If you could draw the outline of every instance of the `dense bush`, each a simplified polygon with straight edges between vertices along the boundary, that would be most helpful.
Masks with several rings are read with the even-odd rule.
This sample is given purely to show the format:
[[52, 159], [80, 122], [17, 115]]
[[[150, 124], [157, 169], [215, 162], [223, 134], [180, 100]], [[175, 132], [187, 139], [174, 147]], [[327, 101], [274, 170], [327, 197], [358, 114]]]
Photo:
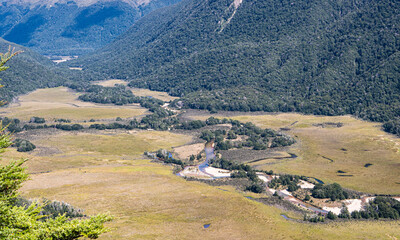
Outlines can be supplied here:
[[312, 191], [312, 196], [315, 198], [330, 198], [332, 201], [341, 200], [347, 199], [349, 197], [347, 192], [344, 190], [342, 188], [339, 184], [335, 183], [327, 185], [324, 185], [319, 183], [315, 185]]
[[68, 119], [59, 118], [61, 119], [55, 119], [56, 122], [65, 123], [69, 123], [72, 121]]
[[18, 119], [13, 119], [6, 117], [2, 118], [0, 118], [0, 122], [2, 123], [2, 126], [8, 126], [7, 129], [10, 132], [19, 132], [23, 130], [20, 126], [20, 120]]
[[[290, 137], [277, 132], [271, 129], [262, 129], [258, 127], [251, 123], [242, 123], [236, 120], [225, 120], [219, 121], [214, 118], [210, 118], [206, 120], [206, 124], [211, 125], [222, 123], [231, 123], [232, 127], [230, 131], [220, 130], [211, 131], [209, 130], [203, 131], [199, 137], [207, 141], [214, 139], [216, 144], [215, 149], [218, 150], [227, 150], [232, 148], [249, 147], [253, 148], [255, 150], [264, 150], [268, 148], [270, 141], [272, 141], [270, 147], [275, 147], [288, 146], [296, 142], [294, 139]], [[247, 140], [232, 142], [228, 140], [232, 139], [236, 139], [238, 135], [239, 136], [247, 136]], [[227, 140], [223, 140], [226, 138]]]
[[36, 123], [41, 124], [45, 123], [45, 119], [40, 117], [33, 117], [30, 119], [30, 123]]
[[222, 158], [218, 158], [210, 160], [210, 165], [217, 168], [220, 168], [228, 170], [242, 170], [246, 172], [252, 171], [252, 170], [251, 166], [244, 164], [238, 164], [228, 160], [226, 160]]
[[365, 209], [356, 214], [352, 215], [353, 218], [363, 218], [367, 219], [372, 218], [378, 219], [379, 218], [400, 219], [400, 202], [392, 198], [388, 197], [384, 197], [378, 196], [365, 207]]
[[253, 184], [247, 187], [246, 188], [247, 191], [250, 191], [256, 193], [262, 193], [264, 191], [264, 187], [262, 185], [255, 183], [253, 183]]
[[394, 134], [398, 136], [400, 136], [400, 118], [396, 118], [396, 119], [391, 120], [384, 123], [383, 126], [382, 125], [384, 131]]
[[82, 125], [78, 124], [71, 124], [73, 125], [65, 124], [57, 124], [56, 123], [55, 128], [66, 131], [78, 131], [83, 129], [84, 127]]
[[331, 220], [333, 220], [337, 219], [337, 215], [330, 211], [329, 211], [327, 215], [327, 218]]
[[287, 187], [289, 192], [292, 192], [298, 190], [300, 187], [298, 185], [300, 179], [304, 179], [306, 178], [295, 175], [279, 175], [279, 177], [275, 178], [272, 179], [268, 184], [269, 187], [272, 188], [278, 188], [279, 186], [283, 186]]
[[19, 139], [15, 139], [13, 143], [13, 146], [17, 148], [17, 151], [22, 152], [28, 152], [33, 150], [37, 147], [34, 144], [27, 140]]

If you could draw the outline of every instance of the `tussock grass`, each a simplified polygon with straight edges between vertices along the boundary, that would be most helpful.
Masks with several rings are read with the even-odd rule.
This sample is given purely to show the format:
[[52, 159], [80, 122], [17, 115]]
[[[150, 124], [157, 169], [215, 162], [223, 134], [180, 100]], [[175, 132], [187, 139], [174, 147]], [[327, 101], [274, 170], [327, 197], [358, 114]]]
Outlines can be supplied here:
[[[331, 117], [323, 117], [309, 116], [297, 114], [283, 114], [274, 116], [268, 115], [263, 116], [241, 117], [237, 117], [238, 120], [250, 120], [259, 125], [265, 127], [272, 125], [276, 128], [287, 126], [288, 123], [299, 122], [290, 127], [290, 134], [297, 137], [300, 142], [289, 150], [299, 155], [299, 158], [271, 165], [265, 165], [265, 169], [272, 169], [279, 172], [284, 172], [303, 175], [313, 176], [327, 182], [337, 182], [345, 187], [365, 192], [385, 194], [400, 194], [399, 175], [400, 177], [400, 139], [381, 130], [379, 123], [375, 123], [359, 120], [349, 116]], [[325, 122], [341, 122], [345, 125], [339, 128], [323, 128], [312, 125]], [[337, 173], [338, 169], [344, 171], [353, 177], [344, 177]], [[374, 164], [369, 168], [363, 167], [367, 163]], [[282, 121], [281, 125], [278, 124], [277, 119]], [[333, 162], [327, 159], [333, 159]]]
[[93, 82], [93, 84], [95, 84], [105, 87], [113, 87], [117, 84], [123, 85], [127, 85], [129, 83], [123, 80], [115, 79], [111, 79], [109, 80]]
[[[337, 222], [329, 224], [313, 224], [288, 221], [281, 216], [283, 210], [245, 198], [245, 196], [259, 197], [262, 195], [237, 192], [236, 188], [229, 186], [214, 187], [203, 183], [185, 180], [172, 174], [172, 167], [151, 162], [141, 158], [143, 151], [152, 151], [162, 148], [170, 149], [192, 142], [192, 136], [167, 132], [149, 131], [129, 131], [79, 132], [46, 131], [30, 139], [38, 148], [29, 153], [20, 153], [11, 148], [2, 156], [7, 162], [12, 158], [30, 158], [27, 164], [29, 172], [35, 172], [22, 188], [22, 195], [29, 198], [44, 198], [66, 202], [84, 210], [87, 215], [108, 211], [117, 218], [107, 225], [113, 230], [101, 236], [100, 239], [391, 239], [400, 238], [399, 221], [367, 221]], [[392, 164], [398, 164], [397, 139], [380, 131], [376, 124], [360, 121], [349, 117], [329, 118], [288, 114], [289, 115], [241, 116], [235, 117], [242, 121], [252, 121], [260, 126], [278, 128], [287, 126], [295, 121], [300, 121], [291, 127], [290, 134], [298, 137], [299, 143], [288, 150], [301, 156], [297, 159], [271, 165], [273, 170], [314, 176], [326, 181], [336, 181], [345, 186], [374, 191], [393, 192], [397, 190], [391, 181], [394, 175], [399, 176]], [[42, 105], [53, 104], [60, 93], [60, 100], [54, 104], [69, 104], [73, 99], [66, 88], [59, 88], [32, 95], [27, 95], [32, 104], [39, 100]], [[327, 128], [313, 127], [313, 123], [340, 121], [346, 124], [341, 128]], [[345, 180], [336, 176], [339, 169], [355, 175]], [[325, 156], [335, 160], [332, 164], [320, 156]], [[368, 169], [363, 167], [365, 163], [373, 163]], [[300, 216], [285, 212], [291, 217], [299, 218]], [[203, 224], [212, 224], [205, 230]], [[363, 149], [370, 150], [364, 154]], [[347, 151], [339, 150], [345, 147]]]
[[[318, 224], [300, 223], [284, 220], [282, 216], [282, 210], [244, 198], [249, 194], [238, 193], [233, 187], [224, 187], [226, 191], [198, 182], [188, 182], [172, 174], [169, 167], [147, 161], [129, 166], [112, 167], [108, 166], [61, 170], [46, 174], [32, 176], [32, 180], [26, 183], [23, 189], [24, 195], [31, 197], [42, 196], [52, 199], [61, 199], [85, 210], [86, 215], [100, 211], [110, 211], [117, 219], [108, 225], [114, 229], [99, 239], [358, 239], [385, 239], [389, 236], [399, 237], [398, 222], [372, 221], [324, 224]], [[211, 224], [210, 228], [204, 229], [203, 224]]]
[[[253, 115], [249, 114], [230, 117], [245, 122], [252, 122], [261, 127], [277, 129], [284, 128], [291, 128], [287, 133], [296, 138], [297, 143], [286, 150], [299, 156], [295, 159], [277, 161], [269, 159], [255, 163], [259, 169], [270, 170], [277, 172], [303, 175], [315, 177], [329, 183], [336, 182], [347, 188], [370, 193], [389, 194], [400, 194], [400, 179], [400, 139], [381, 130], [380, 123], [363, 121], [350, 116], [318, 116], [289, 113], [277, 114]], [[315, 125], [328, 122], [343, 123], [342, 128], [328, 127], [323, 128]], [[346, 171], [346, 175], [354, 175], [350, 177], [339, 176], [338, 170]], [[367, 163], [374, 164], [367, 168], [363, 166]], [[213, 115], [222, 118], [222, 115]], [[209, 116], [201, 116], [202, 119]], [[265, 165], [261, 166], [264, 161]]]
[[43, 117], [47, 119], [64, 118], [75, 120], [106, 119], [112, 119], [118, 117], [126, 118], [139, 116], [145, 114], [148, 110], [135, 105], [120, 106], [108, 105], [103, 105], [78, 101], [79, 93], [75, 93], [64, 87], [59, 87], [57, 88], [39, 89], [29, 94], [19, 97], [19, 101], [2, 110], [2, 115], [17, 118], [23, 120], [28, 120], [33, 116]]
[[175, 97], [171, 96], [167, 93], [166, 92], [154, 91], [147, 89], [135, 88], [131, 88], [133, 94], [137, 96], [147, 96], [159, 99], [166, 102], [172, 101], [176, 99], [178, 99], [178, 97]]
[[59, 146], [59, 148], [65, 152], [86, 154], [94, 154], [120, 156], [126, 155], [133, 156], [141, 156], [146, 151], [154, 151], [163, 148], [171, 149], [171, 146], [177, 146], [182, 145], [191, 140], [189, 136], [180, 134], [176, 134], [168, 132], [154, 131], [140, 131], [130, 134], [105, 135], [99, 134], [79, 133], [74, 135], [66, 134], [49, 139], [50, 141], [50, 145]]
[[155, 131], [131, 131], [128, 133], [120, 131], [112, 132], [84, 133], [76, 133], [60, 131], [51, 132], [51, 135], [44, 134], [38, 135], [31, 141], [38, 147], [34, 151], [26, 153], [21, 153], [12, 148], [3, 155], [5, 159], [13, 159], [28, 158], [27, 166], [30, 173], [37, 173], [51, 171], [68, 168], [89, 166], [110, 165], [132, 164], [132, 162], [142, 161], [142, 156], [145, 151], [155, 151], [161, 148], [172, 150], [172, 147], [184, 145], [192, 141], [192, 137], [187, 135]]

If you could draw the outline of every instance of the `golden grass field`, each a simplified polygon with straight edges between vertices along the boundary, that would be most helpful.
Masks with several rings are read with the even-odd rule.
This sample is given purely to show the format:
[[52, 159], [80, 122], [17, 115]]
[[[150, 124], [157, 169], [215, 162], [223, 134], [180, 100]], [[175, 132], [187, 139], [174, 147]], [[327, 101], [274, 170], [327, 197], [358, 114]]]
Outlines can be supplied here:
[[[270, 159], [264, 162], [275, 163], [271, 165], [266, 165], [261, 169], [268, 170], [273, 170], [277, 172], [303, 175], [315, 177], [329, 183], [336, 182], [347, 188], [371, 193], [390, 194], [400, 194], [400, 139], [381, 130], [380, 123], [363, 121], [350, 116], [339, 116], [331, 117], [287, 113], [280, 114], [246, 115], [230, 117], [243, 122], [252, 122], [260, 127], [277, 129], [285, 127], [292, 129], [286, 133], [296, 138], [298, 142], [287, 151], [296, 154], [299, 158], [277, 162]], [[328, 127], [324, 128], [312, 125], [327, 122], [342, 122], [345, 126], [338, 128]], [[338, 170], [345, 171], [344, 175], [354, 175], [351, 177], [339, 176]], [[363, 166], [367, 163], [374, 164], [367, 168]], [[199, 119], [204, 119], [208, 116], [203, 116]], [[219, 115], [213, 115], [219, 117], [224, 117]], [[297, 121], [294, 125], [290, 125]]]
[[17, 118], [23, 120], [28, 120], [34, 116], [43, 117], [47, 119], [64, 118], [74, 120], [107, 119], [119, 117], [125, 118], [139, 116], [145, 114], [147, 110], [137, 105], [118, 106], [110, 105], [101, 105], [77, 100], [79, 93], [76, 93], [64, 87], [40, 89], [23, 96], [19, 96], [19, 102], [11, 104], [9, 107], [0, 109], [0, 115]]
[[12, 159], [26, 158], [30, 159], [27, 164], [29, 172], [34, 173], [50, 171], [72, 167], [96, 166], [107, 164], [115, 164], [126, 163], [126, 161], [130, 161], [143, 159], [143, 153], [146, 151], [155, 151], [162, 148], [172, 150], [172, 146], [180, 146], [193, 141], [191, 136], [167, 132], [151, 131], [100, 131], [97, 133], [84, 133], [56, 131], [48, 134], [39, 134], [31, 141], [38, 147], [31, 154], [17, 152], [15, 149], [11, 149], [3, 155], [7, 158], [14, 158]]
[[[85, 209], [87, 214], [94, 214], [100, 212], [109, 212], [115, 217], [114, 221], [107, 225], [112, 231], [101, 236], [100, 239], [395, 239], [400, 237], [399, 222], [372, 221], [323, 224], [317, 224], [299, 223], [285, 220], [280, 215], [284, 211], [244, 198], [243, 194], [230, 187], [222, 187], [226, 192], [199, 182], [188, 182], [177, 176], [171, 174], [171, 168], [150, 162], [146, 160], [131, 161], [129, 166], [102, 166], [66, 169], [35, 175], [24, 186], [22, 191], [25, 196], [34, 198], [41, 197], [69, 202], [75, 206]], [[207, 230], [203, 228], [203, 224], [212, 224]]]
[[[167, 93], [166, 92], [154, 91], [148, 89], [136, 88], [130, 88], [132, 92], [135, 96], [146, 96], [156, 98], [166, 102], [172, 101], [179, 98], [171, 96]], [[98, 81], [93, 83], [99, 85], [106, 87], [112, 87], [116, 84], [125, 85], [129, 84], [126, 81], [117, 79], [110, 79], [112, 80]]]
[[[26, 165], [32, 178], [24, 184], [21, 193], [24, 197], [35, 198], [45, 198], [67, 202], [83, 210], [89, 215], [109, 211], [116, 219], [106, 225], [111, 229], [108, 233], [101, 235], [100, 239], [400, 239], [400, 221], [365, 221], [337, 222], [329, 224], [315, 224], [287, 221], [280, 215], [284, 213], [292, 217], [303, 218], [301, 216], [253, 201], [244, 197], [249, 195], [256, 197], [261, 195], [240, 192], [229, 186], [213, 187], [203, 183], [184, 180], [172, 173], [172, 167], [152, 162], [142, 157], [143, 151], [154, 151], [160, 148], [172, 149], [183, 145], [193, 144], [192, 136], [170, 132], [148, 131], [111, 131], [65, 132], [54, 130], [35, 130], [31, 140], [37, 147], [34, 151], [27, 153], [20, 153], [11, 148], [2, 157], [6, 160], [21, 158], [28, 158]], [[338, 135], [335, 141], [329, 142], [334, 148], [343, 146], [337, 142], [350, 137], [347, 154], [358, 156], [355, 152], [357, 142], [350, 142], [356, 133], [369, 136], [369, 130], [363, 127], [374, 129], [373, 125], [349, 118], [342, 130], [345, 137], [336, 130], [335, 134], [325, 128], [323, 133], [315, 134], [321, 129], [308, 126], [316, 121], [316, 117], [296, 115], [278, 116], [278, 120], [262, 116], [249, 119], [262, 126], [266, 126], [275, 121], [275, 128], [291, 123], [292, 118], [298, 118], [300, 128], [295, 128], [289, 133], [298, 135], [301, 144], [290, 149], [302, 156], [297, 159], [299, 166], [310, 168], [306, 156], [314, 156], [315, 152], [329, 154], [329, 146], [321, 146], [322, 136]], [[366, 146], [379, 149], [387, 143], [388, 148], [382, 148], [380, 156], [393, 152], [393, 157], [397, 154], [390, 146], [394, 147], [395, 138], [384, 134], [377, 129], [372, 134], [383, 134], [383, 140], [370, 141], [380, 143]], [[60, 88], [55, 92], [60, 95], [60, 89], [68, 93], [59, 98], [66, 104], [77, 102], [66, 89]], [[40, 91], [34, 99], [40, 99], [44, 104], [47, 98], [54, 100], [46, 91]], [[290, 169], [291, 161], [285, 165], [277, 165], [275, 170], [306, 171], [299, 169]], [[335, 177], [321, 168], [321, 173], [313, 172], [317, 176], [327, 174], [320, 178], [325, 180]], [[17, 115], [21, 106], [11, 106], [8, 110]], [[341, 169], [345, 166], [358, 166], [357, 159], [351, 164], [340, 163]], [[384, 173], [386, 167], [378, 167], [379, 173]], [[203, 224], [212, 224], [207, 230], [203, 228]], [[320, 159], [315, 158], [315, 164], [322, 164]], [[37, 107], [38, 113], [48, 110]], [[377, 160], [370, 168], [381, 164]], [[241, 120], [246, 120], [248, 116], [240, 116]], [[306, 146], [302, 153], [300, 145]]]
[[111, 80], [99, 81], [93, 82], [93, 84], [95, 84], [105, 87], [113, 87], [117, 84], [124, 85], [126, 86], [128, 83], [126, 81], [117, 79], [109, 79]]
[[154, 91], [146, 89], [136, 88], [131, 88], [133, 94], [137, 96], [148, 96], [156, 98], [166, 102], [172, 101], [176, 99], [178, 99], [179, 98], [168, 95], [168, 93], [158, 91]]

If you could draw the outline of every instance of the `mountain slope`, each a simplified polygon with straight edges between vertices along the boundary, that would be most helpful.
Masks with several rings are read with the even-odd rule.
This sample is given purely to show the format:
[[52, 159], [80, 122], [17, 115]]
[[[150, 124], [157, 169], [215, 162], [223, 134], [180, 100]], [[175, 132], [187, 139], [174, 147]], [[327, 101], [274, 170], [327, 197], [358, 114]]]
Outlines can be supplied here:
[[131, 79], [131, 85], [169, 92], [174, 95], [182, 96], [187, 107], [229, 110], [295, 111], [325, 115], [352, 114], [375, 121], [383, 121], [399, 116], [400, 94], [399, 90], [400, 68], [400, 25], [400, 2], [394, 0], [374, 1], [367, 0], [353, 1], [313, 0], [309, 1], [251, 0], [244, 1], [220, 0], [199, 1], [185, 0], [176, 5], [156, 11], [141, 19], [126, 33], [102, 50], [71, 63], [92, 70], [100, 72], [106, 77]]
[[92, 51], [105, 45], [127, 30], [136, 20], [157, 8], [163, 7], [177, 2], [178, 0], [70, 0], [34, 0], [30, 1], [24, 0], [0, 0], [0, 36], [9, 41], [29, 47], [43, 54], [50, 55], [80, 55]]
[[0, 52], [7, 52], [10, 45], [15, 48], [16, 51], [22, 50], [24, 52], [11, 59], [6, 65], [10, 67], [8, 70], [0, 73], [1, 84], [5, 86], [0, 89], [0, 93], [1, 99], [9, 101], [16, 96], [38, 88], [58, 86], [67, 80], [60, 72], [60, 70], [56, 70], [52, 61], [29, 49], [4, 40], [0, 38]]

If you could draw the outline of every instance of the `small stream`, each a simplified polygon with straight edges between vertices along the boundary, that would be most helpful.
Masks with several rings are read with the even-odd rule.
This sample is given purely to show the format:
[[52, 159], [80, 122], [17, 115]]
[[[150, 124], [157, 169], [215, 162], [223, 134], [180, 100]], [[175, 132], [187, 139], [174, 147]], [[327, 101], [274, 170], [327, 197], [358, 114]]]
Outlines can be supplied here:
[[312, 178], [315, 180], [319, 183], [323, 184], [325, 183], [321, 180], [316, 178]]
[[290, 218], [284, 214], [281, 214], [282, 217], [287, 220], [291, 220], [291, 218]]
[[205, 144], [205, 150], [204, 148], [206, 155], [206, 159], [203, 163], [199, 165], [199, 169], [201, 172], [205, 172], [204, 169], [208, 167], [209, 167], [209, 160], [214, 159], [216, 157], [214, 153], [214, 146], [213, 148], [214, 141], [210, 141]]
[[[206, 156], [206, 160], [198, 166], [198, 169], [202, 172], [208, 175], [210, 175], [205, 170], [209, 165], [209, 161], [215, 158], [214, 147], [213, 148], [214, 142], [215, 141], [210, 141], [205, 144], [205, 148], [204, 148]], [[300, 200], [300, 201], [299, 205], [312, 211], [318, 213], [327, 214], [327, 211], [320, 209], [305, 203]], [[278, 194], [279, 195], [284, 198], [290, 196], [286, 194], [279, 191]], [[284, 214], [280, 215], [287, 220], [294, 220]], [[297, 155], [290, 153], [290, 157], [283, 157], [286, 158], [297, 158]], [[313, 178], [319, 183], [323, 183], [324, 182], [316, 178]], [[249, 196], [244, 196], [247, 198], [251, 200], [255, 200], [254, 198]], [[204, 224], [203, 228], [207, 228], [211, 225], [209, 224]], [[210, 176], [214, 179], [218, 178], [220, 177], [216, 177]], [[177, 173], [178, 176], [181, 176], [180, 173]], [[173, 157], [170, 153], [170, 157]]]

